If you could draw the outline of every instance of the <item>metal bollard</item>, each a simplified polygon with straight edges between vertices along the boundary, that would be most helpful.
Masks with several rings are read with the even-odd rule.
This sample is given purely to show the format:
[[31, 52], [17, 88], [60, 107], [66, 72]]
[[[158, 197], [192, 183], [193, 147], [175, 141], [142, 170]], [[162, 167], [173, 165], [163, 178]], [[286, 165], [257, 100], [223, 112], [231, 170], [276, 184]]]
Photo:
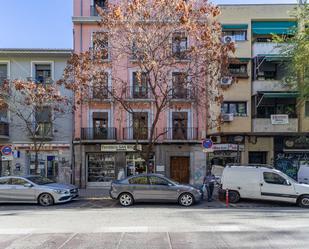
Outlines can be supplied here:
[[230, 207], [229, 206], [229, 193], [227, 188], [226, 190], [226, 208]]

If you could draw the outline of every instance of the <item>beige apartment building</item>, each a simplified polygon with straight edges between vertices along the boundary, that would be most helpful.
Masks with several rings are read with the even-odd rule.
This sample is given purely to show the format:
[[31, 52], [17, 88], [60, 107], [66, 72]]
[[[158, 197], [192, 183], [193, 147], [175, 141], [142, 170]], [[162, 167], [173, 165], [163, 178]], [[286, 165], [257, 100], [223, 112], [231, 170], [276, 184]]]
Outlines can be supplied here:
[[309, 164], [309, 101], [302, 106], [297, 105], [297, 92], [291, 90], [284, 86], [283, 79], [289, 59], [281, 55], [280, 46], [272, 41], [272, 34], [285, 35], [290, 35], [292, 29], [297, 27], [297, 21], [291, 17], [291, 11], [297, 6], [290, 4], [266, 4], [262, 5], [221, 5], [222, 14], [220, 18], [224, 34], [223, 38], [225, 42], [235, 41], [236, 47], [236, 53], [232, 56], [229, 68], [232, 78], [224, 78], [221, 82], [224, 95], [224, 102], [222, 106], [222, 115], [224, 122], [220, 131], [212, 132], [211, 137], [214, 142], [214, 153], [211, 153], [209, 158], [212, 165], [224, 165], [228, 163], [262, 163], [272, 164], [294, 177], [300, 164]]

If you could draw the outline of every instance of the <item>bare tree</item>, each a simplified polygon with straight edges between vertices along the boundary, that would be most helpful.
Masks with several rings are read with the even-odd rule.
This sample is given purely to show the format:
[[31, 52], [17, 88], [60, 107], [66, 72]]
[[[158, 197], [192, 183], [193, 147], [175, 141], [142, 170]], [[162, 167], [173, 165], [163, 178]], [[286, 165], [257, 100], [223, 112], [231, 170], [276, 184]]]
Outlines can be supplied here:
[[[136, 0], [132, 1], [120, 1], [103, 9], [96, 7], [101, 18], [100, 28], [93, 37], [93, 47], [87, 52], [73, 55], [65, 72], [64, 78], [67, 86], [75, 92], [76, 102], [80, 104], [84, 101], [90, 100], [93, 92], [105, 88], [108, 93], [119, 107], [131, 115], [139, 115], [135, 110], [145, 108], [148, 102], [153, 108], [150, 127], [142, 127], [137, 124], [129, 124], [132, 126], [136, 125], [139, 132], [133, 136], [136, 141], [146, 138], [147, 143], [140, 152], [146, 163], [150, 156], [158, 139], [170, 131], [166, 130], [157, 132], [156, 128], [163, 114], [170, 108], [181, 109], [185, 100], [193, 104], [205, 114], [205, 121], [208, 129], [220, 126], [221, 120], [219, 110], [221, 106], [222, 98], [219, 82], [222, 72], [225, 72], [228, 64], [228, 54], [234, 50], [233, 44], [222, 44], [221, 39], [221, 25], [216, 19], [220, 12], [219, 8], [205, 1], [159, 0]], [[107, 70], [111, 70], [112, 87], [107, 86]], [[135, 69], [132, 77], [127, 69]], [[133, 83], [129, 84], [131, 76]]]
[[33, 143], [33, 149], [35, 156], [35, 171], [37, 174], [39, 164], [38, 155], [48, 140], [51, 140], [55, 129], [54, 125], [54, 121], [59, 118], [72, 111], [70, 108], [70, 101], [66, 96], [62, 96], [60, 92], [59, 86], [53, 83], [48, 84], [35, 82], [30, 79], [28, 80], [17, 80], [7, 81], [1, 86], [0, 93], [0, 106], [6, 109], [10, 112], [12, 123], [10, 124], [20, 131], [24, 133], [24, 135], [31, 139]]

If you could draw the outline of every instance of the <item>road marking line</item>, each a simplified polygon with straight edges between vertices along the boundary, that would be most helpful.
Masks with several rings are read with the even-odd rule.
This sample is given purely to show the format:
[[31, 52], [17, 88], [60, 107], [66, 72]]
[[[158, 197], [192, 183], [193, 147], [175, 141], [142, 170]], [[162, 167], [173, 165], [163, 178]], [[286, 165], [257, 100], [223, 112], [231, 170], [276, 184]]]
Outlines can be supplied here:
[[119, 241], [118, 241], [116, 249], [119, 249], [121, 243], [123, 239], [125, 233], [121, 233], [121, 235]]
[[171, 249], [173, 249], [170, 236], [169, 232], [167, 232], [167, 236], [169, 247]]
[[73, 236], [74, 238], [77, 234], [78, 233], [73, 233], [63, 244], [58, 247], [58, 249], [60, 249], [64, 247], [69, 241], [73, 239]]

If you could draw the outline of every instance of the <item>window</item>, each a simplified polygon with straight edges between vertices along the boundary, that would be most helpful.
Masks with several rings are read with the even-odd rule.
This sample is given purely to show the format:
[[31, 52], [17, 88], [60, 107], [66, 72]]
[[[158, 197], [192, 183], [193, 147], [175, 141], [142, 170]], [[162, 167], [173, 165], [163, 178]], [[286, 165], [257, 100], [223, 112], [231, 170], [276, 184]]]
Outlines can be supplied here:
[[187, 83], [187, 74], [183, 72], [174, 72], [172, 73], [173, 83], [173, 90], [172, 88], [173, 94], [173, 98], [180, 99], [186, 99], [189, 97], [189, 93]]
[[10, 178], [2, 178], [4, 179], [0, 179], [0, 185], [10, 184]]
[[144, 99], [148, 98], [148, 83], [147, 74], [143, 72], [133, 72], [132, 77], [133, 82], [132, 97], [135, 98], [139, 99], [140, 98]]
[[48, 106], [44, 106], [46, 107], [40, 107], [36, 108], [35, 119], [35, 127], [36, 135], [42, 137], [48, 137], [52, 135], [52, 109]]
[[138, 176], [140, 177], [136, 177], [129, 179], [129, 183], [132, 184], [148, 184], [148, 180], [146, 176]]
[[28, 183], [28, 182], [20, 178], [11, 178], [11, 184], [14, 185], [23, 185]]
[[306, 101], [305, 104], [305, 117], [309, 117], [309, 101]]
[[93, 98], [96, 99], [107, 99], [108, 97], [108, 73], [106, 72], [101, 72], [100, 76], [99, 78], [103, 80], [95, 79], [94, 79], [92, 87], [93, 91]]
[[164, 179], [159, 177], [152, 176], [150, 177], [149, 178], [150, 184], [153, 185], [168, 185], [169, 183], [168, 181]]
[[97, 32], [93, 34], [93, 47], [96, 59], [100, 59], [105, 60], [109, 59], [108, 46], [108, 33], [106, 32]]
[[132, 114], [133, 122], [133, 139], [142, 139], [144, 140], [148, 138], [148, 112], [136, 112]]
[[132, 52], [131, 57], [131, 59], [134, 60], [141, 60], [145, 59], [146, 53], [145, 49], [144, 44], [138, 44], [137, 46], [137, 43], [133, 41], [132, 45], [131, 54]]
[[232, 75], [243, 76], [248, 76], [247, 69], [247, 64], [230, 64], [229, 67], [229, 71]]
[[177, 32], [173, 34], [172, 41], [172, 52], [174, 56], [178, 59], [186, 59], [186, 55], [185, 52], [187, 51], [188, 45], [188, 39], [184, 32]]
[[235, 117], [236, 116], [247, 116], [247, 103], [245, 102], [224, 102], [222, 106], [222, 113], [227, 114], [233, 113]]
[[178, 140], [182, 140], [187, 139], [188, 120], [188, 113], [186, 112], [173, 112], [172, 115], [172, 126], [173, 124], [172, 131], [172, 138]]
[[273, 184], [286, 185], [286, 179], [277, 174], [269, 172], [265, 172], [263, 173], [264, 179], [264, 180], [266, 183]]
[[236, 30], [234, 31], [230, 30], [228, 31], [223, 31], [223, 36], [230, 36], [234, 38], [236, 42], [237, 41], [246, 41], [247, 39], [247, 31], [245, 30]]
[[108, 112], [93, 112], [93, 119], [94, 139], [106, 139], [109, 137], [108, 134]]
[[50, 84], [52, 82], [51, 79], [51, 64], [35, 64], [35, 81], [40, 84]]
[[4, 82], [7, 78], [7, 71], [8, 73], [7, 69], [8, 71], [7, 66], [8, 68], [7, 64], [0, 64], [0, 85], [4, 83]]

